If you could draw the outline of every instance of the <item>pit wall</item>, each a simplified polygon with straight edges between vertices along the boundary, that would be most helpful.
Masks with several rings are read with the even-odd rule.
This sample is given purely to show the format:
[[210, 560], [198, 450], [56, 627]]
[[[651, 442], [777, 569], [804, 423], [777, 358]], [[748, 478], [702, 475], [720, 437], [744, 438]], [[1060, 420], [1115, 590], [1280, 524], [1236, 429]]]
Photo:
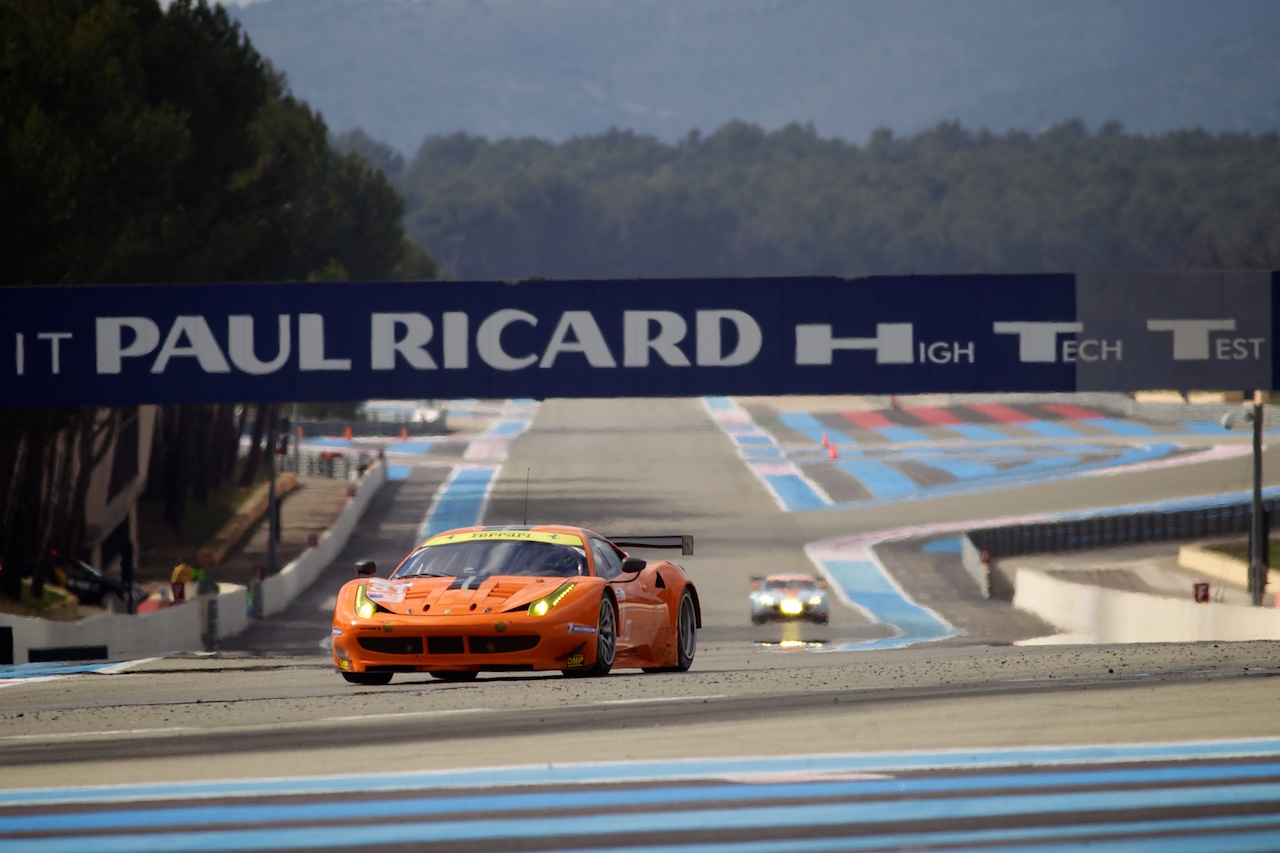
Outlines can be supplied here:
[[386, 464], [382, 460], [369, 468], [358, 482], [352, 481], [353, 493], [332, 527], [321, 536], [316, 547], [309, 549], [262, 584], [251, 604], [248, 588], [222, 583], [217, 594], [208, 594], [150, 613], [134, 615], [105, 613], [71, 623], [0, 614], [0, 626], [12, 629], [14, 663], [29, 663], [33, 649], [39, 659], [49, 659], [48, 652], [65, 648], [84, 649], [105, 648], [105, 660], [124, 660], [212, 649], [218, 640], [234, 636], [245, 630], [252, 620], [251, 612], [261, 605], [265, 616], [283, 611], [319, 574], [343, 548], [372, 499], [386, 482]]
[[1076, 644], [1260, 640], [1280, 638], [1280, 609], [1210, 602], [1198, 603], [1190, 598], [1174, 598], [1096, 587], [1066, 580], [1039, 569], [1019, 568], [1014, 574], [1013, 605], [1036, 615], [1059, 628], [1062, 633], [1030, 641], [1026, 644]]

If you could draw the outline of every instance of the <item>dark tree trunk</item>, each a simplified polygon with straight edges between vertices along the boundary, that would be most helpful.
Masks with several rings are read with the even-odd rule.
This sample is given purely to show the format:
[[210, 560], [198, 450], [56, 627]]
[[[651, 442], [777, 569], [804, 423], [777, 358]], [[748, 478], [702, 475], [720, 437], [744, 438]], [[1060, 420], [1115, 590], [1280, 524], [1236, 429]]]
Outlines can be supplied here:
[[255, 409], [255, 415], [254, 424], [244, 467], [241, 473], [240, 484], [246, 487], [253, 483], [258, 470], [262, 463], [262, 445], [263, 437], [266, 431], [267, 404], [256, 404]]
[[191, 438], [186, 416], [186, 407], [174, 407], [174, 415], [166, 425], [165, 440], [168, 447], [165, 466], [164, 483], [164, 519], [173, 529], [180, 529], [185, 517], [186, 501], [190, 485], [189, 476], [190, 466], [189, 462]]
[[215, 405], [192, 405], [188, 407], [193, 436], [191, 463], [192, 498], [201, 506], [208, 505], [210, 489], [215, 488], [219, 479], [216, 451], [211, 442]]

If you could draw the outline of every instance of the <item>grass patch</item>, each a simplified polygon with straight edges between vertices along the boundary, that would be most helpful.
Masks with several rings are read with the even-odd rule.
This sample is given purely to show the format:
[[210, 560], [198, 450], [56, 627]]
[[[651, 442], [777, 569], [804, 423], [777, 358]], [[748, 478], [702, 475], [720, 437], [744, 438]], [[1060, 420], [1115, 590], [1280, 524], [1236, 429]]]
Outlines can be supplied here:
[[52, 608], [66, 605], [75, 600], [66, 590], [46, 584], [42, 596], [38, 599], [33, 595], [30, 579], [23, 579], [19, 601], [15, 602], [4, 595], [0, 595], [0, 612], [16, 613], [20, 614], [29, 613], [41, 613]]
[[256, 489], [266, 483], [268, 479], [264, 471], [251, 485], [244, 487], [239, 485], [241, 462], [232, 476], [210, 494], [208, 502], [202, 505], [189, 498], [181, 527], [176, 530], [164, 520], [164, 500], [140, 499], [138, 506], [139, 537], [146, 551], [160, 551], [183, 560], [194, 560], [195, 552], [215, 536]]
[[[1238, 560], [1247, 564], [1249, 560], [1249, 550], [1248, 539], [1219, 544], [1208, 548], [1207, 550]], [[1280, 558], [1280, 541], [1271, 538], [1268, 543], [1268, 566], [1276, 566]]]

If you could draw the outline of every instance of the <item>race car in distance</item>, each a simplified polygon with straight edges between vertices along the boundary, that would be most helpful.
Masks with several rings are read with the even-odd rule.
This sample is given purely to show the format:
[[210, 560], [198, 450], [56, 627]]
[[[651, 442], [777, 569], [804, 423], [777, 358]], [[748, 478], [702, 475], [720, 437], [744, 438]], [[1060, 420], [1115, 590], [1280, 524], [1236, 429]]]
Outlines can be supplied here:
[[687, 670], [693, 661], [701, 618], [697, 591], [682, 567], [667, 560], [650, 562], [627, 553], [624, 548], [680, 548], [683, 554], [693, 554], [692, 536], [605, 537], [584, 528], [558, 525], [461, 528], [433, 535], [407, 555], [387, 579], [378, 578], [372, 560], [356, 563], [357, 577], [339, 590], [332, 623], [332, 650], [335, 669], [349, 682], [366, 685], [387, 685], [395, 673], [424, 672], [446, 681], [472, 680], [480, 672], [560, 670], [565, 675], [605, 676], [614, 668], [638, 668], [647, 672]]
[[759, 625], [771, 620], [788, 621], [806, 620], [824, 625], [829, 621], [828, 584], [810, 575], [798, 574], [777, 574], [752, 578], [749, 595], [752, 623]]

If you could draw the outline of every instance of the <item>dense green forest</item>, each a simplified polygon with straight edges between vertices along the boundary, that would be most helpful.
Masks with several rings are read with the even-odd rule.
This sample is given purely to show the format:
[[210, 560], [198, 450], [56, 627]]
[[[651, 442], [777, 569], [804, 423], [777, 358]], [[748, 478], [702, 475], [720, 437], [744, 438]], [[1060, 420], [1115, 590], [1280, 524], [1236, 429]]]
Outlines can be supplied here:
[[[430, 279], [437, 273], [429, 255], [405, 236], [402, 202], [379, 169], [332, 146], [323, 119], [295, 97], [222, 8], [193, 0], [177, 0], [163, 11], [156, 0], [0, 0], [0, 285], [224, 281]], [[13, 564], [54, 547], [74, 555], [82, 543], [89, 474], [112, 446], [119, 424], [133, 415], [127, 410], [88, 408], [0, 411], [0, 564]], [[147, 488], [166, 501], [170, 522], [180, 524], [189, 494], [198, 500], [232, 471], [244, 422], [232, 405], [167, 406], [160, 414]], [[259, 405], [258, 429], [275, 418], [275, 406]]]
[[490, 140], [461, 133], [429, 138], [409, 162], [361, 132], [338, 140], [380, 166], [406, 199], [405, 226], [458, 279], [561, 278], [1056, 272], [1092, 269], [1163, 269], [1197, 263], [1213, 244], [1264, 228], [1280, 214], [1280, 135], [1189, 132], [1133, 136], [1113, 122], [1092, 133], [1077, 119], [1036, 134], [975, 132], [949, 122], [908, 138], [880, 130], [865, 146], [821, 137], [810, 127], [792, 125], [770, 133], [745, 122], [731, 122], [708, 136], [692, 133], [676, 144], [619, 130], [556, 144], [532, 138]]

